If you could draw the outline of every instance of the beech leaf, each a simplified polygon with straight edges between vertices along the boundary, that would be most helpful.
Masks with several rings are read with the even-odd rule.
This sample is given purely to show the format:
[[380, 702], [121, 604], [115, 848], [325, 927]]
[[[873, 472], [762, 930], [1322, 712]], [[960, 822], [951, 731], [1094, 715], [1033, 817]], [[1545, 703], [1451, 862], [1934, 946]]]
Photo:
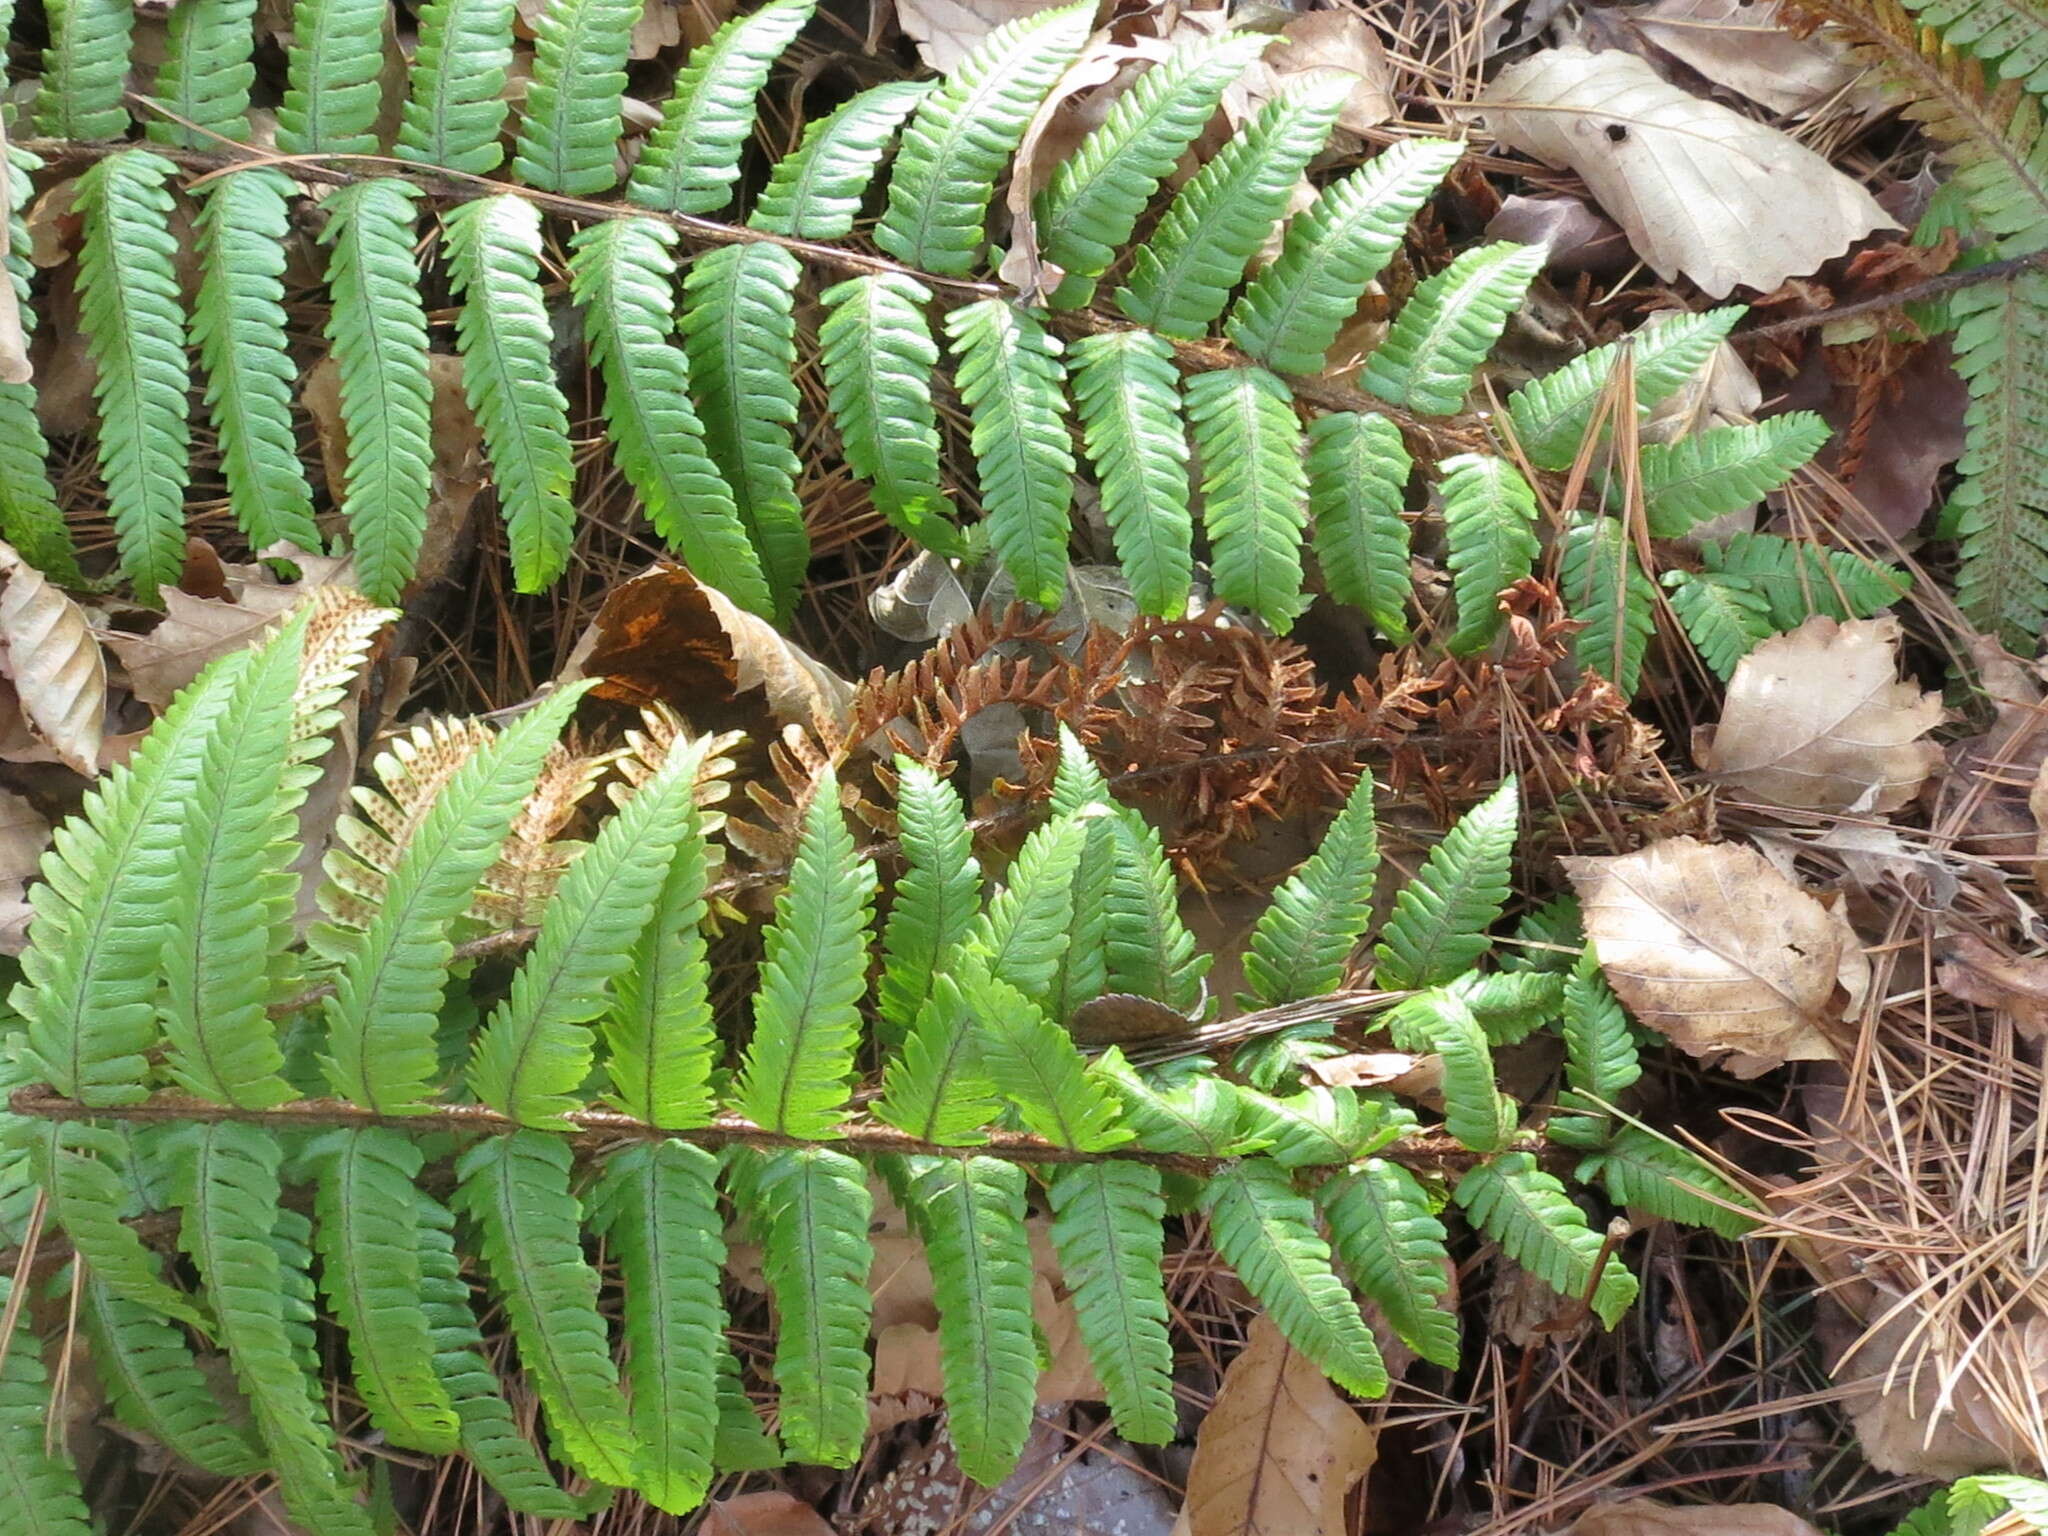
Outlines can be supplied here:
[[1808, 275], [1872, 231], [1899, 227], [1864, 188], [1787, 134], [1673, 86], [1642, 59], [1617, 50], [1595, 54], [1573, 45], [1544, 51], [1501, 72], [1480, 107], [1497, 141], [1582, 176], [1602, 208], [1621, 225], [1644, 260], [1667, 282], [1683, 272], [1714, 298], [1726, 297], [1738, 284], [1769, 292], [1791, 276]]
[[1900, 626], [1894, 617], [1840, 623], [1817, 615], [1796, 630], [1765, 641], [1740, 660], [1729, 685], [1722, 721], [1694, 744], [1699, 766], [1731, 788], [1775, 806], [1836, 812], [1886, 813], [1909, 802], [1942, 759], [1940, 747], [1922, 738], [1944, 718], [1939, 696], [1897, 679]]
[[1582, 903], [1585, 930], [1609, 983], [1638, 1020], [1698, 1058], [1726, 1058], [1726, 1070], [1750, 1078], [1792, 1060], [1833, 1059], [1837, 1054], [1822, 1030], [1842, 1016], [1835, 998], [1839, 982], [1854, 976], [1864, 957], [1831, 913], [1751, 847], [1680, 837], [1659, 842], [1627, 856], [1568, 858], [1562, 861]]
[[97, 774], [105, 724], [107, 678], [100, 643], [81, 608], [6, 544], [0, 542], [0, 573], [6, 580], [0, 591], [0, 644], [24, 719], [37, 738], [64, 764], [87, 776]]

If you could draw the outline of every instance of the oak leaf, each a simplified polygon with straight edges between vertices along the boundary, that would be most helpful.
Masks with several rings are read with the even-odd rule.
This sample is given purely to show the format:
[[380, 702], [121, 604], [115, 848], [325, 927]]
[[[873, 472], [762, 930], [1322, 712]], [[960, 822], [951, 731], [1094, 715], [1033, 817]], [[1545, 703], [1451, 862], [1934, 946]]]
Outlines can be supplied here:
[[1841, 623], [1816, 615], [1797, 629], [1761, 643], [1739, 662], [1729, 686], [1721, 723], [1694, 743], [1700, 767], [1731, 787], [1775, 806], [1832, 812], [1887, 813], [1910, 801], [1942, 759], [1940, 747], [1922, 738], [1944, 718], [1940, 698], [1897, 678], [1900, 625], [1891, 617]]
[[1562, 861], [1582, 901], [1586, 934], [1594, 945], [1606, 977], [1637, 1019], [1698, 1058], [1726, 1058], [1726, 1069], [1749, 1078], [1793, 1060], [1833, 1059], [1837, 1054], [1823, 1031], [1841, 1017], [1838, 986], [1852, 992], [1865, 960], [1845, 925], [1752, 848], [1681, 837], [1660, 842], [1627, 856], [1570, 858]]

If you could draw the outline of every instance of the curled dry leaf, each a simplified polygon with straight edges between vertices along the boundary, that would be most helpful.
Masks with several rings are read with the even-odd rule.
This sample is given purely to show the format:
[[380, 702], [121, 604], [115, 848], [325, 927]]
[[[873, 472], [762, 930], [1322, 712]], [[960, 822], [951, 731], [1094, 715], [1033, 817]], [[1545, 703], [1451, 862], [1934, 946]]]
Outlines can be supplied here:
[[0, 575], [6, 579], [0, 590], [0, 650], [28, 730], [61, 762], [86, 776], [97, 774], [105, 724], [107, 681], [101, 646], [82, 609], [5, 543], [0, 543]]
[[1697, 1058], [1726, 1058], [1725, 1068], [1738, 1077], [1753, 1077], [1792, 1060], [1823, 1060], [1837, 1056], [1823, 1030], [1843, 1015], [1836, 991], [1846, 980], [1853, 996], [1855, 970], [1864, 960], [1844, 925], [1752, 848], [1682, 837], [1659, 842], [1629, 856], [1572, 858], [1562, 861], [1582, 901], [1585, 927], [1608, 981], [1637, 1018]]
[[1791, 276], [1810, 274], [1870, 232], [1899, 227], [1864, 188], [1786, 134], [1672, 86], [1640, 58], [1616, 51], [1594, 54], [1575, 46], [1547, 50], [1505, 70], [1489, 89], [1480, 110], [1497, 141], [1582, 176], [1602, 208], [1620, 223], [1645, 261], [1667, 281], [1683, 272], [1712, 297], [1724, 297], [1740, 284], [1768, 292]]
[[1936, 981], [1948, 994], [1977, 1005], [2006, 1012], [2023, 1033], [2033, 1039], [2048, 1038], [2048, 957], [2023, 957], [2012, 955], [1976, 936], [1962, 933], [1943, 942]]
[[1710, 81], [1783, 115], [1808, 111], [1851, 85], [1862, 72], [1841, 40], [1827, 32], [1799, 38], [1784, 27], [1776, 0], [1659, 0], [1629, 16], [1643, 37]]
[[1922, 738], [1944, 718], [1939, 696], [1897, 679], [1900, 624], [1893, 617], [1843, 622], [1816, 615], [1795, 630], [1761, 643], [1737, 664], [1719, 726], [1702, 730], [1694, 751], [1701, 768], [1736, 790], [1775, 806], [1843, 813], [1888, 813], [1912, 799], [1942, 759], [1940, 747]]
[[948, 74], [996, 28], [1011, 21], [1046, 10], [1055, 0], [900, 0], [895, 9], [899, 27], [915, 43], [922, 62], [942, 75]]
[[1277, 42], [1245, 69], [1225, 94], [1224, 107], [1236, 123], [1244, 120], [1307, 75], [1335, 70], [1353, 76], [1354, 84], [1339, 115], [1338, 127], [1360, 135], [1394, 116], [1393, 69], [1378, 34], [1362, 14], [1348, 9], [1313, 10], [1288, 22], [1279, 32]]
[[1822, 1536], [1816, 1527], [1788, 1510], [1767, 1504], [1738, 1504], [1719, 1506], [1671, 1506], [1648, 1498], [1631, 1498], [1592, 1506], [1570, 1529], [1568, 1536]]
[[701, 1526], [702, 1536], [835, 1536], [833, 1529], [811, 1506], [780, 1490], [742, 1494], [706, 1505]]
[[1293, 1349], [1271, 1320], [1262, 1316], [1253, 1323], [1246, 1348], [1229, 1367], [1215, 1401], [1198, 1434], [1181, 1521], [1175, 1531], [1190, 1536], [1340, 1536], [1348, 1529], [1344, 1506], [1349, 1489], [1368, 1473], [1377, 1458], [1377, 1436], [1312, 1363]]

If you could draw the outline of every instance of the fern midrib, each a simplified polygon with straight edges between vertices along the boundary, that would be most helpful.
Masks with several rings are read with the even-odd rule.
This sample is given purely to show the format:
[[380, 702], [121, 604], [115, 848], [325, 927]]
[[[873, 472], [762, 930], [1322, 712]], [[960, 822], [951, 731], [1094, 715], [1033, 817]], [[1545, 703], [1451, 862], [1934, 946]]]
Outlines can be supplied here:
[[[1140, 565], [1150, 573], [1172, 568], [1178, 547], [1166, 531], [1168, 521], [1179, 519], [1179, 507], [1165, 507], [1155, 492], [1151, 470], [1170, 455], [1156, 450], [1141, 408], [1140, 390], [1134, 385], [1128, 357], [1119, 355], [1115, 376], [1114, 402], [1124, 441], [1120, 446], [1128, 448], [1133, 460], [1131, 480], [1135, 488], [1136, 507], [1127, 508], [1115, 528], [1119, 543], [1124, 542], [1126, 526], [1135, 521], [1135, 537], [1129, 541], [1141, 551], [1138, 558], [1126, 563]], [[1176, 464], [1171, 468], [1184, 476], [1184, 466]], [[1173, 422], [1173, 430], [1180, 430], [1179, 421]]]
[[943, 1373], [949, 1410], [965, 1390], [978, 1400], [979, 1430], [985, 1434], [990, 1426], [1000, 1422], [1000, 1373], [996, 1365], [991, 1324], [999, 1315], [998, 1308], [988, 1305], [990, 1270], [985, 1249], [982, 1215], [969, 1160], [961, 1159], [954, 1183], [958, 1213], [963, 1222], [965, 1242], [961, 1244], [967, 1293], [966, 1322], [972, 1333], [974, 1358], [967, 1383], [956, 1383], [950, 1373]]
[[[823, 989], [827, 944], [816, 942], [804, 944], [805, 960], [798, 1003], [787, 1025], [790, 1032], [787, 1065], [777, 1086], [775, 1120], [770, 1129], [781, 1131], [788, 1123], [791, 1101], [799, 1086], [799, 1066], [806, 1063], [806, 1043], [818, 1027], [817, 1000]], [[798, 919], [797, 934], [828, 935], [836, 931], [834, 904], [828, 891], [821, 902], [820, 916], [814, 923]]]
[[[356, 333], [366, 339], [374, 401], [360, 399], [362, 367], [344, 370], [343, 410], [345, 434], [351, 448], [346, 469], [347, 503], [357, 502], [358, 493], [384, 513], [405, 507], [407, 501], [395, 491], [401, 477], [390, 447], [397, 395], [392, 385], [397, 376], [382, 317], [409, 321], [409, 307], [416, 302], [413, 291], [400, 283], [387, 283], [373, 258], [372, 241], [358, 202], [345, 221], [342, 237], [351, 247], [349, 262], [362, 311]], [[358, 410], [348, 411], [348, 394], [358, 395]], [[407, 522], [423, 522], [423, 513]]]
[[[560, 485], [551, 482], [539, 463], [538, 446], [548, 438], [525, 429], [533, 412], [546, 409], [545, 389], [552, 380], [537, 377], [521, 366], [510, 345], [510, 326], [536, 318], [526, 312], [525, 295], [517, 291], [527, 280], [526, 275], [498, 262], [497, 258], [516, 256], [492, 242], [487, 230], [478, 230], [477, 271], [465, 298], [465, 312], [480, 297], [485, 301], [477, 329], [484, 337], [491, 365], [501, 380], [500, 408], [506, 415], [513, 452], [506, 453], [503, 445], [492, 445], [493, 465], [516, 495], [522, 491], [533, 499], [536, 515], [549, 511], [547, 504], [561, 495]], [[544, 548], [533, 552], [537, 562], [546, 560]], [[544, 335], [547, 323], [544, 309], [539, 318]]]
[[1142, 1298], [1131, 1286], [1120, 1259], [1124, 1252], [1116, 1222], [1106, 1164], [1082, 1165], [1093, 1186], [1091, 1204], [1099, 1218], [1100, 1252], [1107, 1261], [1097, 1266], [1098, 1285], [1105, 1282], [1114, 1296], [1114, 1315], [1118, 1322], [1110, 1342], [1122, 1362], [1120, 1369], [1130, 1389], [1136, 1391], [1148, 1372], [1138, 1354], [1136, 1332], [1128, 1323], [1141, 1315], [1138, 1303]]
[[[645, 1267], [641, 1295], [648, 1303], [640, 1308], [640, 1323], [653, 1341], [652, 1359], [632, 1362], [642, 1371], [659, 1371], [666, 1383], [668, 1363], [681, 1352], [672, 1347], [673, 1334], [667, 1298], [674, 1294], [675, 1284], [667, 1263], [668, 1245], [662, 1240], [664, 1212], [655, 1158], [651, 1156], [635, 1174], [633, 1196], [640, 1207], [639, 1264]], [[678, 1435], [665, 1399], [656, 1411], [636, 1413], [636, 1431], [647, 1437], [651, 1419], [653, 1437], [643, 1444], [642, 1455], [660, 1467], [671, 1467], [677, 1462]], [[635, 1398], [634, 1409], [646, 1408]]]

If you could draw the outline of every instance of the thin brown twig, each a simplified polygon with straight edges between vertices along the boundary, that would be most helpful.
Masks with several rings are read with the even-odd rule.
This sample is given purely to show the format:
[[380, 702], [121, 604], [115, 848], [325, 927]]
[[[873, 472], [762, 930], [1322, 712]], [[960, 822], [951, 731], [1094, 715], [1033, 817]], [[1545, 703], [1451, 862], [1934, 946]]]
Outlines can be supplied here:
[[1796, 333], [1842, 319], [1899, 308], [1909, 303], [1920, 302], [1983, 283], [2001, 280], [2048, 266], [2048, 250], [1992, 261], [1976, 267], [1939, 274], [1894, 291], [1765, 325], [1742, 328], [1733, 333], [1736, 338], [1769, 338]]

